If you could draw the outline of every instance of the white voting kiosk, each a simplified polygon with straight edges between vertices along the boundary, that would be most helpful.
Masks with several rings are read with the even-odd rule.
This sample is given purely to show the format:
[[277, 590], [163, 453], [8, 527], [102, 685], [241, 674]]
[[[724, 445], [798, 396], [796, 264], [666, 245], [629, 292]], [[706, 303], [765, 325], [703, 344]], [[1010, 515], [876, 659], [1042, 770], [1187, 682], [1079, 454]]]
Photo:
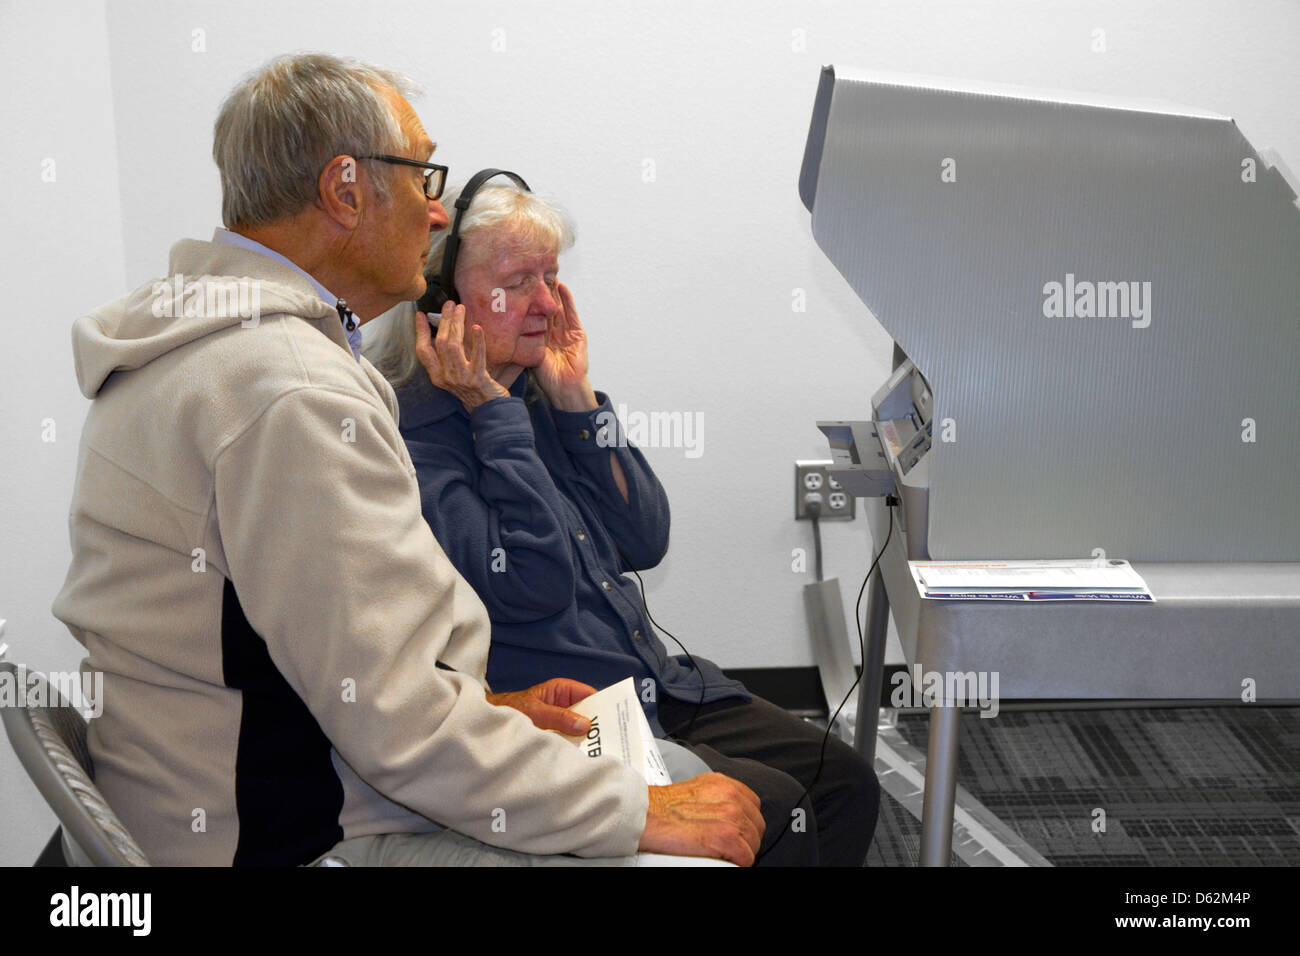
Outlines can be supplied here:
[[[863, 702], [880, 694], [886, 624], [892, 609], [908, 664], [935, 673], [998, 672], [1001, 698], [1290, 700], [1300, 697], [1300, 213], [1295, 181], [1279, 158], [1253, 146], [1229, 117], [1181, 106], [826, 67], [819, 82], [799, 184], [817, 243], [895, 342], [893, 372], [872, 396], [869, 420], [818, 423], [830, 442], [835, 476], [864, 502], [876, 550], [889, 541], [872, 582]], [[1157, 600], [1151, 604], [924, 601], [907, 570], [911, 560], [1085, 558], [1100, 556], [1131, 560]], [[960, 708], [931, 707], [921, 863], [940, 866], [949, 860]], [[858, 745], [874, 755], [875, 707], [858, 707]]]

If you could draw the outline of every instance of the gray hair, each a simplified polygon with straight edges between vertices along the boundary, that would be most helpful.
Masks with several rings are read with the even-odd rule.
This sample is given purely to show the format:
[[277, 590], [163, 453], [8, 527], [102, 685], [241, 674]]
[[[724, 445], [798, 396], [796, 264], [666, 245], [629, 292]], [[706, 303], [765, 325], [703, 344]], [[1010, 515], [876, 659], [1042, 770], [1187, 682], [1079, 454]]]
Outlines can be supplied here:
[[[244, 78], [223, 102], [214, 126], [213, 157], [220, 171], [223, 192], [222, 217], [226, 227], [266, 225], [292, 215], [317, 199], [319, 174], [333, 157], [343, 155], [403, 154], [411, 148], [382, 92], [387, 89], [409, 98], [419, 93], [411, 81], [402, 75], [329, 54], [309, 53], [278, 57]], [[387, 164], [378, 164], [371, 174], [381, 200], [387, 199], [393, 176]]]
[[[475, 193], [462, 218], [459, 233], [462, 241], [456, 264], [457, 277], [469, 265], [482, 260], [484, 253], [502, 251], [497, 240], [552, 250], [558, 255], [575, 242], [575, 230], [568, 217], [554, 201], [521, 189], [509, 181], [481, 186]], [[364, 347], [364, 354], [395, 388], [406, 385], [421, 367], [415, 351], [414, 303], [404, 302], [367, 325], [374, 328]], [[426, 279], [432, 282], [439, 278], [449, 228], [434, 233], [425, 271]], [[443, 201], [455, 219], [454, 203], [465, 186], [461, 184], [446, 191]], [[494, 241], [483, 246], [466, 241], [477, 233]], [[465, 256], [468, 246], [472, 256]]]

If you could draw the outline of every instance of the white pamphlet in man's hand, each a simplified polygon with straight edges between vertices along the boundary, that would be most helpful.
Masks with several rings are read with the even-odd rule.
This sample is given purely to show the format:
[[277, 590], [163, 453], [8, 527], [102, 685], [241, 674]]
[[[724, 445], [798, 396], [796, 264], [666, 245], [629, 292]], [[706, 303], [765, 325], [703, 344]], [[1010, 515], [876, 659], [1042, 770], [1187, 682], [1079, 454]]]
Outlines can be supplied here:
[[641, 772], [648, 785], [659, 786], [672, 783], [638, 698], [634, 679], [629, 677], [596, 693], [568, 708], [591, 720], [591, 729], [585, 737], [564, 735], [577, 744], [586, 755], [594, 759], [612, 757]]

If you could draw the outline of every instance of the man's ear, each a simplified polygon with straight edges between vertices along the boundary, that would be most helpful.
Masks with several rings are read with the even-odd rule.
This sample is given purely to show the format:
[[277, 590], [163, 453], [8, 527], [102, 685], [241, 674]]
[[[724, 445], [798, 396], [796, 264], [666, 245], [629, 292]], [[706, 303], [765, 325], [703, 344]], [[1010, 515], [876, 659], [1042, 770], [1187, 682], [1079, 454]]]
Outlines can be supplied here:
[[365, 199], [365, 193], [362, 187], [358, 161], [353, 156], [341, 155], [333, 158], [322, 171], [318, 179], [318, 203], [323, 211], [345, 229], [355, 229], [361, 221]]

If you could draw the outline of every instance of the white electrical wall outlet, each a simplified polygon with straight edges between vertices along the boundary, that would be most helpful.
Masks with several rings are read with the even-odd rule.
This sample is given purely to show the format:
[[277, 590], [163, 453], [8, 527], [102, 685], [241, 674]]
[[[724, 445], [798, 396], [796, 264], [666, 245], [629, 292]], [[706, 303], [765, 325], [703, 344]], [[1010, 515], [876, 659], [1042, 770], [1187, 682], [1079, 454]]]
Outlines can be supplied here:
[[819, 520], [852, 520], [856, 515], [856, 501], [830, 473], [833, 462], [829, 460], [795, 461], [795, 520], [811, 520], [809, 505], [816, 502]]

